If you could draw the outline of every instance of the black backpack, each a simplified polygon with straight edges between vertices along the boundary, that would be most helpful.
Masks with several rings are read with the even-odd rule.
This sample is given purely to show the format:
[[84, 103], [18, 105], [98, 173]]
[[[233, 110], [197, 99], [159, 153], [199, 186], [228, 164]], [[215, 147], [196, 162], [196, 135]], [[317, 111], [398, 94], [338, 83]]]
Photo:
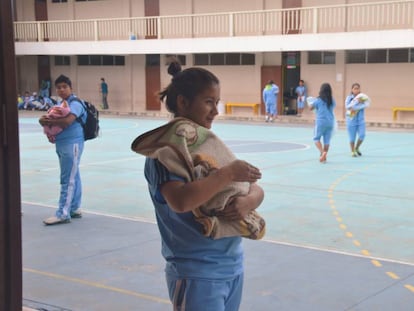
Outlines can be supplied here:
[[78, 116], [77, 121], [82, 125], [84, 132], [84, 137], [85, 141], [88, 140], [94, 139], [94, 138], [98, 137], [100, 128], [99, 125], [99, 112], [93, 104], [89, 102], [82, 100], [79, 98], [73, 98], [72, 101], [75, 100], [79, 101], [83, 106], [87, 114], [86, 121], [85, 123], [82, 122], [82, 118]]

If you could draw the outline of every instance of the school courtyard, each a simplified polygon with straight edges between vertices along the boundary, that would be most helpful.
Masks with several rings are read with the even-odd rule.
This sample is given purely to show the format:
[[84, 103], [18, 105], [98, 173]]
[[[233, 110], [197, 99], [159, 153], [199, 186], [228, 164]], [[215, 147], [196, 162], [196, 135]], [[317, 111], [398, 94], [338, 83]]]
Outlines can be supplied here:
[[[249, 161], [261, 169], [263, 176], [259, 183], [265, 189], [265, 198], [258, 211], [267, 221], [267, 231], [264, 239], [259, 241], [244, 240], [245, 254], [245, 283], [241, 311], [340, 311], [351, 310], [366, 311], [379, 310], [414, 311], [414, 196], [413, 191], [414, 161], [414, 127], [410, 125], [375, 124], [368, 126], [366, 140], [361, 148], [362, 157], [351, 158], [345, 127], [342, 123], [333, 137], [326, 164], [319, 164], [319, 155], [312, 142], [313, 132], [312, 120], [306, 120], [293, 116], [283, 116], [275, 123], [265, 123], [262, 118], [218, 118], [212, 129], [239, 158]], [[68, 224], [46, 227], [41, 220], [54, 214], [59, 194], [59, 167], [53, 144], [49, 143], [37, 121], [39, 112], [24, 111], [19, 116], [20, 138], [23, 250], [23, 306], [40, 310], [104, 311], [109, 310], [142, 311], [158, 311], [171, 310], [164, 278], [164, 261], [160, 253], [160, 239], [143, 172], [144, 158], [130, 150], [130, 144], [135, 137], [168, 121], [167, 118], [109, 114], [101, 115], [101, 137], [86, 142], [80, 167], [83, 186], [83, 217]]]

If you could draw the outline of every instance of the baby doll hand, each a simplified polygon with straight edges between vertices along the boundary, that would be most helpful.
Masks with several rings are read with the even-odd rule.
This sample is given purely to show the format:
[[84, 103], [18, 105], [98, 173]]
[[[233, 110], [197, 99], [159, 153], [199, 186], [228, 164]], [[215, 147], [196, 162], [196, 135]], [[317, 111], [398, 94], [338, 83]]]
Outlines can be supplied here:
[[250, 210], [246, 196], [236, 196], [229, 199], [224, 209], [216, 213], [216, 216], [225, 218], [226, 219], [230, 221], [238, 220], [242, 220], [243, 219], [247, 216], [250, 211]]

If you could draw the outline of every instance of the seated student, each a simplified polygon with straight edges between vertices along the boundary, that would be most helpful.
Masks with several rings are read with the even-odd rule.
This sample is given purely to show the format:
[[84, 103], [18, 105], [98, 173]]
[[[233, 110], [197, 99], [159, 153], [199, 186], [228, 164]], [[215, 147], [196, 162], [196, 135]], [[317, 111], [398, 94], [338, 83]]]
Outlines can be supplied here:
[[[66, 117], [70, 112], [70, 109], [68, 103], [64, 100], [60, 106], [55, 106], [48, 110], [47, 116], [50, 118], [54, 119]], [[56, 134], [57, 136], [60, 132], [64, 129], [60, 127], [55, 125], [44, 125], [43, 128], [46, 135], [50, 143], [55, 143], [56, 139]]]
[[17, 105], [18, 109], [23, 109], [20, 107], [23, 107], [24, 103], [23, 95], [22, 97], [20, 93], [17, 95]]
[[54, 100], [48, 97], [43, 97], [43, 101], [44, 105], [43, 107], [46, 111], [55, 106], [57, 103], [53, 101]]
[[18, 107], [19, 110], [23, 109], [27, 110], [31, 110], [34, 109], [35, 106], [32, 104], [33, 98], [28, 91], [26, 91], [23, 98], [23, 103], [21, 103]]

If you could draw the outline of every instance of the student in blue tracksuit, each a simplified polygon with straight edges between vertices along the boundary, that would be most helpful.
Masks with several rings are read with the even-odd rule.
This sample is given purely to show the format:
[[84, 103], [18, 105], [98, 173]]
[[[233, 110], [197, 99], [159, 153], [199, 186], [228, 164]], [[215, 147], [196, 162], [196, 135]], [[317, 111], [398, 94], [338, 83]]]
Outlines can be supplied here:
[[266, 85], [263, 90], [262, 95], [263, 101], [265, 105], [266, 117], [265, 121], [268, 122], [273, 122], [274, 118], [278, 117], [277, 116], [277, 99], [279, 91], [279, 89], [277, 85], [271, 80], [266, 84]]
[[[182, 177], [171, 173], [157, 159], [147, 158], [145, 165], [145, 176], [148, 183], [150, 195], [154, 205], [158, 225], [162, 241], [162, 254], [166, 262], [165, 272], [169, 294], [174, 310], [221, 311], [238, 311], [241, 299], [243, 284], [243, 253], [241, 236], [213, 239], [202, 234], [202, 225], [196, 221], [192, 211], [206, 202], [233, 181], [250, 181], [251, 185], [249, 193], [245, 196], [235, 197], [233, 202], [223, 210], [222, 216], [240, 220], [245, 213], [257, 208], [263, 200], [263, 189], [255, 183], [261, 176], [260, 170], [242, 160], [236, 160], [204, 178], [188, 182]], [[182, 71], [180, 66], [170, 65], [169, 72], [173, 77], [168, 87], [160, 95], [161, 101], [165, 99], [168, 110], [176, 117], [184, 117], [210, 130], [215, 117], [218, 115], [217, 105], [220, 99], [220, 87], [218, 78], [207, 70], [200, 68], [188, 68]]]
[[[334, 115], [334, 110], [336, 105], [335, 101], [332, 96], [332, 89], [329, 83], [323, 83], [320, 88], [319, 96], [314, 103], [310, 107], [311, 110], [315, 110], [316, 114], [315, 127], [314, 132], [314, 136], [313, 140], [320, 153], [320, 162], [325, 163], [327, 159], [327, 156], [334, 127], [335, 118]], [[323, 139], [323, 144], [321, 143], [321, 139]]]
[[78, 119], [79, 118], [86, 123], [86, 111], [81, 103], [72, 92], [72, 84], [70, 79], [64, 75], [60, 75], [55, 82], [57, 94], [62, 100], [67, 102], [70, 108], [70, 112], [66, 117], [54, 119], [50, 118], [46, 115], [42, 116], [38, 122], [43, 126], [57, 126], [63, 128], [63, 131], [56, 135], [56, 152], [59, 158], [60, 172], [60, 195], [58, 208], [54, 216], [48, 218], [43, 221], [45, 225], [52, 225], [66, 223], [70, 222], [71, 218], [80, 218], [82, 215], [79, 209], [81, 204], [82, 188], [79, 170], [79, 165], [84, 145], [84, 134], [83, 129]]
[[354, 157], [362, 156], [360, 149], [359, 149], [365, 138], [366, 133], [365, 114], [365, 109], [368, 105], [368, 103], [364, 102], [360, 99], [355, 98], [361, 93], [359, 83], [353, 83], [352, 86], [350, 95], [348, 95], [345, 101], [345, 106], [347, 110], [346, 117], [346, 122], [351, 152], [351, 156]]
[[295, 92], [297, 96], [297, 116], [301, 116], [303, 112], [305, 106], [305, 102], [307, 94], [307, 90], [305, 85], [304, 84], [304, 80], [301, 79], [299, 82], [299, 85], [296, 87]]

